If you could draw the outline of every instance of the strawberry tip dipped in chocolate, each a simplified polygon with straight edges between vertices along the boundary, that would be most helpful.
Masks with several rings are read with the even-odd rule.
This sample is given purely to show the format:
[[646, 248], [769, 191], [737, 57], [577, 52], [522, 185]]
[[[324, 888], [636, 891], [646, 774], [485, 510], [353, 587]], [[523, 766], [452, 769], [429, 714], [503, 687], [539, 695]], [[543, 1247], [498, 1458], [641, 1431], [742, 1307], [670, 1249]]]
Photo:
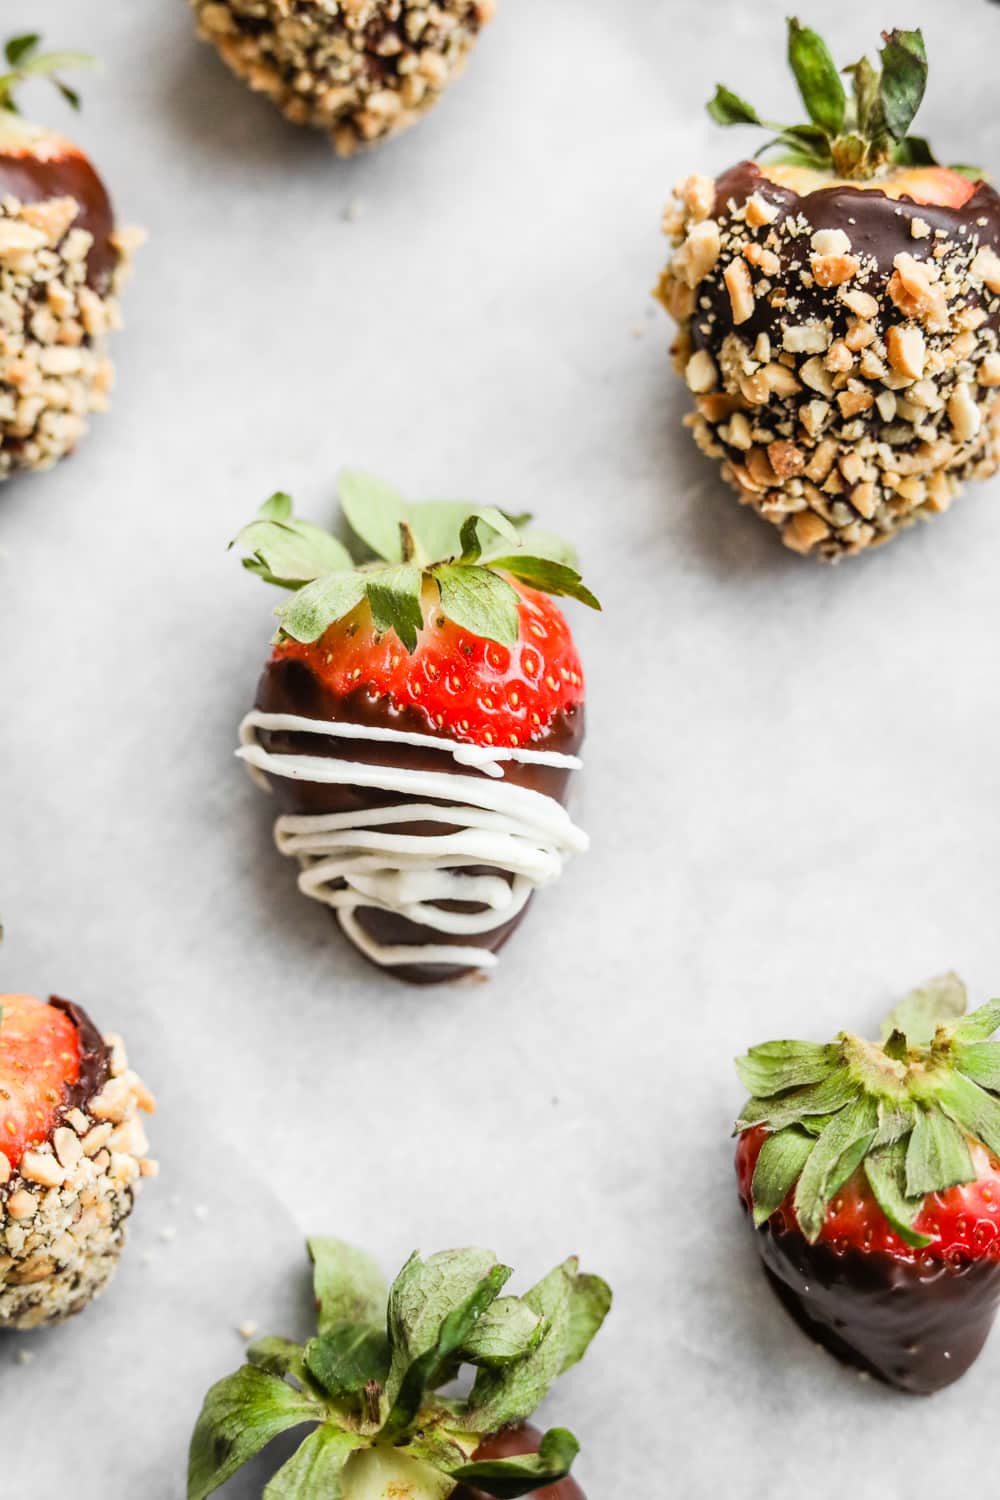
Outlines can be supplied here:
[[696, 174], [679, 183], [663, 224], [675, 247], [656, 294], [680, 326], [673, 356], [695, 408], [686, 421], [702, 451], [717, 461], [741, 501], [779, 529], [783, 542], [798, 553], [833, 561], [883, 543], [909, 524], [947, 510], [967, 479], [991, 476], [1000, 458], [1000, 199], [975, 168], [940, 166], [925, 139], [909, 133], [927, 83], [927, 59], [920, 31], [885, 32], [878, 69], [866, 57], [840, 74], [820, 36], [792, 19], [789, 23], [789, 60], [810, 118], [806, 125], [785, 127], [762, 120], [752, 106], [721, 85], [708, 108], [721, 125], [762, 125], [775, 137], [757, 154], [714, 179]]
[[740, 1195], [755, 1228], [755, 1244], [773, 1290], [806, 1332], [840, 1358], [907, 1393], [930, 1394], [960, 1378], [977, 1358], [992, 1326], [1000, 1296], [1000, 1042], [990, 1039], [1000, 1025], [1000, 1000], [965, 1015], [966, 988], [950, 974], [912, 993], [888, 1017], [878, 1044], [844, 1032], [828, 1044], [783, 1040], [754, 1047], [736, 1063], [741, 1080], [752, 1096], [738, 1120], [736, 1161]]
[[127, 269], [131, 251], [142, 238], [136, 231], [116, 230], [111, 202], [100, 178], [81, 148], [62, 136], [29, 123], [18, 114], [15, 96], [19, 85], [46, 76], [74, 108], [80, 101], [60, 75], [92, 61], [82, 53], [43, 53], [37, 34], [12, 38], [5, 47], [6, 70], [0, 77], [0, 480], [17, 471], [45, 469], [72, 452], [86, 432], [89, 415], [106, 409], [114, 374], [107, 348], [107, 334], [121, 325], [116, 295]]
[[572, 635], [553, 597], [568, 596], [599, 609], [564, 542], [496, 509], [452, 501], [408, 503], [390, 486], [360, 473], [344, 473], [338, 488], [360, 563], [334, 535], [294, 516], [288, 495], [274, 495], [236, 540], [248, 569], [292, 595], [276, 610], [281, 624], [251, 712], [241, 725], [241, 756], [256, 779], [274, 793], [281, 809], [275, 830], [279, 850], [299, 860], [302, 893], [329, 905], [347, 937], [365, 957], [403, 980], [428, 983], [490, 968], [536, 890], [558, 878], [566, 859], [588, 846], [563, 805], [584, 733], [584, 676]]
[[150, 1094], [128, 1064], [120, 1038], [100, 1035], [83, 1009], [62, 999], [41, 1000], [24, 994], [0, 994], [0, 1327], [27, 1329], [58, 1322], [76, 1313], [101, 1293], [114, 1270], [124, 1243], [124, 1229], [141, 1179], [156, 1173], [138, 1114], [155, 1108]]
[[438, 0], [430, 7], [425, 0], [298, 0], [292, 12], [286, 0], [191, 0], [201, 37], [214, 45], [229, 68], [255, 91], [265, 94], [291, 122], [327, 131], [338, 154], [347, 156], [409, 128], [426, 113], [463, 69], [481, 30], [494, 14], [494, 0]]
[[580, 1447], [573, 1434], [559, 1427], [541, 1434], [529, 1421], [557, 1378], [581, 1361], [611, 1308], [611, 1291], [599, 1277], [580, 1272], [576, 1258], [565, 1261], [522, 1296], [501, 1295], [513, 1272], [487, 1250], [472, 1248], [411, 1257], [388, 1291], [378, 1267], [365, 1253], [332, 1238], [309, 1240], [318, 1324], [315, 1335], [302, 1345], [281, 1337], [261, 1337], [248, 1348], [246, 1365], [208, 1390], [193, 1435], [189, 1453], [188, 1500], [205, 1500], [282, 1432], [299, 1428], [300, 1445], [270, 1482], [265, 1493], [311, 1500], [465, 1500], [532, 1495], [538, 1500], [585, 1500], [569, 1473]]

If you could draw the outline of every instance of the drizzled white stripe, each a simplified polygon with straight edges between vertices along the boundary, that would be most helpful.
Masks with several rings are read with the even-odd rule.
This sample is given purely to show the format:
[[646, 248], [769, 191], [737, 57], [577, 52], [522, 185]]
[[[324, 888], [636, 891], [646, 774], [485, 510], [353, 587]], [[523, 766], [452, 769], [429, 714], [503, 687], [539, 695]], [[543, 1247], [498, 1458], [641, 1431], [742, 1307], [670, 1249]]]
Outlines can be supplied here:
[[[335, 814], [279, 816], [274, 827], [278, 850], [300, 861], [299, 887], [305, 894], [334, 908], [345, 935], [367, 956], [382, 967], [415, 963], [491, 968], [497, 956], [476, 945], [380, 945], [363, 931], [354, 914], [360, 906], [386, 910], [442, 933], [473, 936], [488, 933], [516, 917], [535, 889], [558, 878], [566, 857], [586, 850], [589, 841], [555, 798], [504, 781], [503, 762], [514, 761], [574, 770], [582, 764], [576, 757], [551, 752], [472, 746], [428, 735], [254, 710], [241, 723], [238, 753], [255, 780], [267, 787], [267, 776], [384, 791], [417, 798], [417, 802]], [[475, 772], [470, 775], [371, 765], [324, 756], [277, 754], [264, 750], [258, 732], [263, 729], [406, 745], [450, 752], [456, 763]], [[422, 837], [393, 830], [416, 821], [443, 823], [455, 831]], [[472, 901], [484, 909], [466, 913], [443, 910], [433, 902]], [[511, 877], [463, 873], [483, 864], [505, 872]]]

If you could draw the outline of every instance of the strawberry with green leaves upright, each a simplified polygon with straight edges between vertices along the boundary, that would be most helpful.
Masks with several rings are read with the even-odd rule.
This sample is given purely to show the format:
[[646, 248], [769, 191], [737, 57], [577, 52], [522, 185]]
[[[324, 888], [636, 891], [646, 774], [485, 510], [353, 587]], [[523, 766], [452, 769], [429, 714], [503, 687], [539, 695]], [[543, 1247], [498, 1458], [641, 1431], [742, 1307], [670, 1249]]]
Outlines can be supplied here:
[[840, 1357], [906, 1392], [930, 1393], [960, 1378], [977, 1358], [994, 1321], [1000, 1294], [1000, 1041], [990, 1040], [1000, 1026], [1000, 1000], [965, 1015], [966, 988], [951, 974], [911, 994], [888, 1017], [878, 1044], [843, 1031], [829, 1044], [782, 1040], [754, 1047], [736, 1063], [741, 1080], [752, 1096], [738, 1119], [737, 1170], [741, 1197], [755, 1227], [755, 1241], [768, 1277], [781, 1300], [806, 1331]]
[[135, 236], [116, 231], [111, 201], [101, 180], [85, 153], [65, 137], [27, 122], [17, 110], [17, 90], [34, 79], [49, 78], [73, 108], [80, 100], [61, 75], [94, 61], [83, 53], [42, 51], [39, 36], [32, 34], [11, 38], [4, 49], [6, 71], [0, 71], [0, 291], [4, 307], [0, 375], [0, 480], [17, 470], [46, 468], [72, 451], [84, 433], [89, 413], [105, 409], [114, 373], [106, 351], [106, 335], [120, 321], [115, 298]]
[[771, 136], [756, 154], [713, 179], [696, 173], [679, 183], [664, 225], [675, 247], [657, 294], [680, 327], [673, 356], [694, 400], [688, 426], [743, 502], [779, 529], [784, 544], [801, 554], [834, 561], [885, 542], [914, 521], [946, 511], [966, 479], [991, 476], [1000, 460], [1000, 198], [976, 168], [940, 166], [926, 140], [910, 131], [927, 86], [928, 60], [920, 30], [886, 31], [877, 67], [866, 57], [839, 72], [823, 39], [793, 18], [788, 22], [788, 59], [809, 117], [807, 124], [784, 126], [761, 118], [755, 107], [721, 84], [708, 108], [719, 125], [763, 127]]
[[580, 1447], [570, 1431], [557, 1427], [541, 1435], [527, 1423], [555, 1381], [582, 1358], [611, 1308], [611, 1292], [599, 1277], [580, 1273], [576, 1259], [567, 1260], [521, 1297], [502, 1295], [512, 1272], [486, 1250], [468, 1249], [411, 1257], [387, 1292], [378, 1268], [367, 1255], [334, 1239], [310, 1240], [318, 1321], [317, 1333], [302, 1345], [275, 1336], [258, 1339], [248, 1350], [248, 1363], [208, 1391], [191, 1441], [187, 1500], [205, 1500], [278, 1435], [297, 1428], [302, 1442], [265, 1488], [263, 1500], [464, 1500], [535, 1495], [540, 1500], [584, 1500], [568, 1474]]
[[562, 805], [583, 736], [584, 680], [577, 648], [555, 598], [565, 596], [599, 609], [566, 544], [517, 515], [460, 501], [407, 502], [395, 488], [361, 473], [345, 473], [340, 480], [341, 505], [352, 543], [295, 516], [288, 496], [276, 494], [237, 538], [247, 568], [288, 595], [276, 609], [280, 627], [243, 732], [241, 755], [282, 805], [276, 831], [279, 848], [301, 862], [300, 889], [331, 907], [349, 939], [368, 959], [402, 978], [424, 983], [491, 967], [535, 891], [557, 877], [567, 856], [587, 847]]

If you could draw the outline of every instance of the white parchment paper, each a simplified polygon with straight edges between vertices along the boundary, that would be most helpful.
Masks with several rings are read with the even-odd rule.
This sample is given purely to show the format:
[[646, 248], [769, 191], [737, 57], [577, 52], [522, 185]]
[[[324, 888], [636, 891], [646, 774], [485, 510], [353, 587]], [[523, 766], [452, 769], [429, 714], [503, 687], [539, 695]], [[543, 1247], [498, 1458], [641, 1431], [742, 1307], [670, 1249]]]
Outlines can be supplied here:
[[[376, 155], [342, 164], [239, 87], [195, 40], [181, 0], [8, 0], [6, 23], [103, 56], [78, 121], [38, 88], [25, 103], [80, 136], [112, 186], [121, 218], [151, 229], [126, 299], [115, 406], [71, 463], [0, 492], [0, 801], [2, 988], [65, 992], [128, 1038], [132, 1058], [161, 1097], [150, 1135], [164, 1172], [143, 1194], [120, 1277], [103, 1302], [62, 1331], [0, 1340], [0, 1494], [24, 1500], [181, 1500], [187, 1438], [205, 1386], [240, 1362], [239, 1322], [292, 1333], [302, 1312], [301, 1237], [324, 1230], [368, 1244], [392, 1272], [410, 1250], [480, 1241], [517, 1266], [522, 1287], [571, 1250], [615, 1284], [618, 1306], [585, 1365], [567, 1376], [543, 1415], [581, 1434], [580, 1478], [592, 1500], [730, 1500], [794, 1493], [871, 1500], [900, 1492], [945, 1493], [955, 1458], [993, 1473], [995, 1435], [979, 1417], [1000, 1389], [1000, 1335], [965, 1382], [927, 1405], [858, 1381], [808, 1345], [765, 1289], [736, 1204], [728, 1129], [741, 1100], [729, 1059], [755, 1040], [869, 1025], [911, 984], [954, 964], [983, 999], [1000, 984], [997, 859], [1000, 488], [991, 483], [877, 555], [826, 571], [783, 552], [771, 531], [739, 508], [679, 425], [685, 403], [666, 358], [671, 327], [647, 296], [663, 258], [658, 219], [672, 182], [690, 169], [719, 169], [756, 141], [709, 125], [702, 103], [721, 78], [776, 116], [798, 117], [781, 61], [785, 7], [774, 0], [504, 0], [462, 83], [420, 129]], [[385, 980], [352, 953], [271, 847], [270, 809], [232, 757], [267, 647], [274, 599], [224, 548], [263, 497], [281, 485], [318, 521], [332, 515], [334, 471], [346, 462], [384, 472], [416, 496], [451, 495], [529, 510], [576, 538], [606, 615], [571, 614], [589, 674], [589, 739], [574, 813], [594, 846], [533, 909], [491, 983], [421, 993]], [[982, 0], [911, 0], [904, 13], [804, 0], [801, 16], [832, 31], [844, 61], [875, 45], [880, 24], [925, 24], [933, 66], [924, 128], [945, 158], [1000, 165], [995, 76], [1000, 10]]]

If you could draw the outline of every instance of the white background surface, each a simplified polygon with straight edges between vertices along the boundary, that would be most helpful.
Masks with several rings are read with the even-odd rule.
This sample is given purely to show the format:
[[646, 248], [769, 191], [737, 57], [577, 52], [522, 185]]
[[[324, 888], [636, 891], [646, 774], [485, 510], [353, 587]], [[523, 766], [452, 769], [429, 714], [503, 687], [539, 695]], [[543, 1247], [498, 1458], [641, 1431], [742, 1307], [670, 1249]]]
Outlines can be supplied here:
[[[618, 1307], [584, 1367], [567, 1377], [543, 1414], [578, 1431], [589, 1500], [742, 1500], [807, 1487], [814, 1500], [895, 1495], [910, 1465], [923, 1495], [944, 1491], [955, 1459], [995, 1470], [995, 1433], [975, 1415], [998, 1394], [1000, 1335], [962, 1385], [926, 1404], [859, 1382], [805, 1342], [765, 1289], [736, 1204], [728, 1128], [741, 1099], [729, 1059], [753, 1040], [871, 1025], [900, 991], [954, 964], [983, 999], [1000, 984], [997, 863], [1000, 490], [995, 482], [876, 555], [828, 571], [783, 552], [773, 532], [739, 508], [679, 426], [684, 403], [666, 359], [671, 327], [647, 297], [663, 257], [657, 222], [672, 181], [690, 169], [723, 167], [757, 139], [712, 128], [701, 105], [721, 77], [775, 116], [795, 109], [781, 65], [785, 4], [654, 0], [503, 0], [462, 84], [418, 130], [379, 153], [344, 165], [230, 81], [176, 0], [22, 0], [3, 9], [10, 31], [39, 25], [52, 45], [92, 47], [107, 61], [74, 128], [106, 176], [122, 218], [152, 231], [126, 299], [115, 409], [60, 471], [8, 485], [0, 495], [2, 988], [63, 992], [121, 1031], [162, 1104], [152, 1137], [164, 1171], [140, 1201], [122, 1274], [103, 1304], [54, 1334], [0, 1339], [1, 1493], [29, 1500], [179, 1500], [187, 1438], [205, 1386], [240, 1362], [239, 1321], [293, 1332], [301, 1234], [330, 1231], [372, 1247], [393, 1271], [412, 1248], [486, 1242], [518, 1268], [521, 1287], [571, 1250], [614, 1282]], [[315, 520], [332, 515], [333, 475], [346, 462], [375, 469], [417, 495], [462, 495], [535, 513], [577, 540], [605, 616], [570, 609], [589, 675], [589, 743], [575, 811], [594, 846], [535, 907], [489, 984], [415, 992], [382, 977], [355, 957], [270, 844], [270, 809], [231, 756], [265, 656], [274, 601], [224, 547], [271, 489], [286, 486]], [[1000, 10], [982, 0], [911, 3], [900, 15], [855, 0], [837, 5], [843, 61], [874, 45], [879, 22], [926, 25], [933, 64], [925, 127], [944, 156], [1000, 166], [995, 74]], [[33, 113], [65, 124], [60, 101], [34, 90]], [[802, 17], [824, 24], [834, 7], [806, 2]]]

